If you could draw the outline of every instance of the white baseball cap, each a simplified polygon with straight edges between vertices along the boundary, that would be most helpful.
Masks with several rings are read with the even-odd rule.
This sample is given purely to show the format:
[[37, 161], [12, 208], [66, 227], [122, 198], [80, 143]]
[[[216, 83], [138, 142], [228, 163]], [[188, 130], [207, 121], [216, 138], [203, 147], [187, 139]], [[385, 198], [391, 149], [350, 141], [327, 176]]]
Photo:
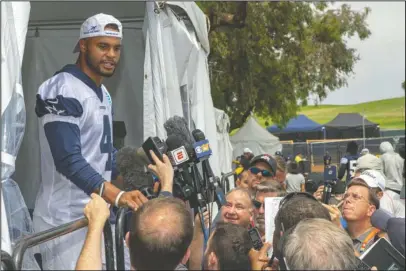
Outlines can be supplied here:
[[252, 153], [252, 151], [248, 148], [244, 148], [243, 152], [244, 150], [244, 153]]
[[[113, 16], [101, 13], [90, 17], [84, 21], [81, 27], [79, 40], [74, 48], [73, 53], [76, 53], [80, 51], [79, 42], [82, 39], [92, 37], [98, 37], [102, 36], [123, 38], [122, 31], [122, 25], [119, 20], [118, 20]], [[109, 24], [114, 24], [118, 26], [118, 31], [105, 30], [105, 26]]]
[[383, 192], [385, 189], [385, 178], [379, 171], [373, 170], [364, 170], [361, 175], [353, 179], [360, 179], [366, 182], [369, 187], [372, 188], [380, 188]]

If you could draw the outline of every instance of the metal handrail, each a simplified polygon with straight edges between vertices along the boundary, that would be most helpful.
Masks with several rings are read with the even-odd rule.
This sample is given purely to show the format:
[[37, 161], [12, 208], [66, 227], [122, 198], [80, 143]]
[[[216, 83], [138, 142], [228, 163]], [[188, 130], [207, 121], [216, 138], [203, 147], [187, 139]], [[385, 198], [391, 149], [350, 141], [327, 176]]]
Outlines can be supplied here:
[[124, 247], [124, 242], [125, 234], [124, 230], [125, 226], [125, 219], [128, 208], [126, 207], [122, 207], [124, 208], [120, 208], [117, 212], [116, 220], [115, 233], [116, 255], [116, 270], [125, 270], [125, 266]]
[[[24, 254], [27, 249], [62, 236], [80, 229], [85, 227], [89, 224], [87, 218], [82, 218], [72, 222], [64, 224], [54, 228], [41, 232], [30, 235], [23, 238], [17, 242], [14, 248], [12, 257], [16, 270], [21, 270]], [[113, 239], [111, 229], [111, 227], [108, 220], [104, 227], [104, 232], [106, 259], [106, 264], [107, 270], [114, 270], [114, 262]]]
[[234, 175], [235, 174], [234, 171], [231, 171], [231, 172], [223, 174], [222, 173], [221, 182], [220, 181], [221, 185], [221, 186], [225, 194], [226, 193], [227, 193], [229, 189], [229, 180], [228, 182], [228, 188], [226, 192], [226, 188], [225, 186], [226, 182], [226, 178], [228, 181], [228, 178]]
[[1, 250], [1, 254], [2, 270], [13, 270], [11, 271], [17, 270], [12, 258], [8, 252]]

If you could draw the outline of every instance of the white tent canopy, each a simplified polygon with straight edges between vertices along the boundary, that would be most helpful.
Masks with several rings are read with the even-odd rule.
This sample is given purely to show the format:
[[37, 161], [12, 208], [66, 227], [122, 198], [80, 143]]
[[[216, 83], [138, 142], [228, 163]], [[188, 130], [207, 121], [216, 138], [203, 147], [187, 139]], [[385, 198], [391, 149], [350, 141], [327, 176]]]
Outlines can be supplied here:
[[266, 153], [273, 155], [277, 151], [282, 151], [282, 145], [277, 137], [268, 132], [265, 128], [261, 127], [254, 117], [250, 116], [244, 125], [231, 137], [231, 141], [234, 149], [233, 154], [234, 158], [242, 154], [245, 147], [253, 151], [254, 155], [258, 155]]
[[97, 2], [74, 2], [56, 1], [52, 2], [31, 2], [31, 11], [24, 16], [30, 16], [25, 44], [24, 56], [22, 64], [22, 81], [27, 118], [24, 138], [15, 163], [15, 173], [13, 178], [19, 185], [28, 207], [33, 209], [40, 178], [40, 156], [37, 121], [34, 111], [35, 103], [35, 95], [40, 84], [65, 65], [76, 61], [77, 56], [71, 52], [77, 41], [81, 23], [88, 17], [101, 12], [113, 15], [123, 22], [123, 50], [120, 63], [115, 75], [104, 82], [113, 99], [114, 121], [125, 121], [127, 133], [125, 145], [140, 146], [148, 136], [157, 136], [163, 139], [167, 136], [162, 124], [170, 117], [176, 115], [184, 116], [189, 122], [191, 129], [197, 128], [203, 131], [210, 142], [213, 152], [210, 162], [216, 175], [220, 175], [216, 121], [215, 112], [210, 92], [207, 59], [209, 48], [206, 17], [194, 2], [167, 2], [159, 5], [155, 2]]

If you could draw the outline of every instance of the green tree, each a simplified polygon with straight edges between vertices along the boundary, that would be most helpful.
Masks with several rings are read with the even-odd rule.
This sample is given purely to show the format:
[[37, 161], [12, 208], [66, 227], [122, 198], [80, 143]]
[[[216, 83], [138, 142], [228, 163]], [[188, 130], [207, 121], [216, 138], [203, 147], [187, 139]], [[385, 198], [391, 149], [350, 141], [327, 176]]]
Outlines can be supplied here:
[[341, 88], [347, 84], [347, 77], [353, 73], [354, 64], [360, 59], [355, 49], [347, 47], [346, 39], [357, 35], [362, 41], [371, 35], [365, 20], [370, 10], [354, 11], [346, 4], [339, 5], [335, 4], [282, 1], [279, 2], [197, 2], [210, 20], [209, 36], [211, 47], [209, 61], [212, 95], [215, 107], [225, 110], [229, 114], [231, 121], [231, 130], [240, 127], [252, 111], [265, 118], [269, 117], [276, 123], [285, 124], [299, 109], [301, 105], [305, 105], [310, 94], [314, 95], [319, 100], [325, 98], [328, 92]]
[[405, 81], [403, 81], [402, 86], [402, 87], [405, 91]]

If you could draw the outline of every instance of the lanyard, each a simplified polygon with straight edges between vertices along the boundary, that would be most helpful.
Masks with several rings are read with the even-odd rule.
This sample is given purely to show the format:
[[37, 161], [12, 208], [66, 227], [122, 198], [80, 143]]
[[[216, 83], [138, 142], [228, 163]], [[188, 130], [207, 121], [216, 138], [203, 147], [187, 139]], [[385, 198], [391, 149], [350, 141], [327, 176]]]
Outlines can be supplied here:
[[362, 243], [361, 247], [360, 249], [361, 253], [365, 251], [366, 246], [372, 238], [374, 238], [381, 230], [377, 228], [373, 228], [366, 238], [364, 240]]

